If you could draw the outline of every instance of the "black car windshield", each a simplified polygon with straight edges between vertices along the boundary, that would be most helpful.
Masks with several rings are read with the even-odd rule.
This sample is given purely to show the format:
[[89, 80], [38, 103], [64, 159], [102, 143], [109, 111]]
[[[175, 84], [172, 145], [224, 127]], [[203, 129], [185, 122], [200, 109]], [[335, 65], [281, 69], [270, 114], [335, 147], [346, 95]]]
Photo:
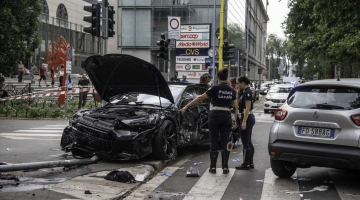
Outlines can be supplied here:
[[[160, 105], [159, 97], [154, 95], [145, 94], [139, 93], [126, 93], [128, 94], [123, 94], [117, 95], [111, 98], [110, 99], [110, 104], [115, 105], [121, 105], [119, 104], [126, 105], [151, 105], [160, 106]], [[175, 101], [177, 100], [180, 95], [184, 88], [185, 87], [179, 87], [169, 86], [171, 92]], [[161, 104], [164, 108], [168, 106], [172, 103], [167, 99], [163, 98], [160, 98], [161, 100]]]
[[338, 87], [340, 86], [332, 87], [324, 87], [318, 86], [320, 87], [314, 87], [298, 88], [288, 99], [288, 103], [291, 107], [298, 108], [316, 109], [345, 110], [355, 109], [360, 108], [360, 95], [359, 90], [348, 87]]

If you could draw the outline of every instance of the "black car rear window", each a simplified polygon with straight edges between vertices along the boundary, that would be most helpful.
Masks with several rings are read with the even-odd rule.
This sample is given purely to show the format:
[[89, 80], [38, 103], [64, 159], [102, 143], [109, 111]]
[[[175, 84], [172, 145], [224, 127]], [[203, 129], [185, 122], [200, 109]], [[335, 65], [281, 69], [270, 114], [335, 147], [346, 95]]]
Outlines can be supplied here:
[[309, 87], [297, 88], [289, 96], [287, 102], [289, 106], [296, 108], [319, 109], [328, 109], [347, 110], [356, 109], [360, 107], [360, 93], [359, 89], [355, 88], [348, 87], [330, 86], [320, 86], [316, 87], [312, 86], [313, 87]]

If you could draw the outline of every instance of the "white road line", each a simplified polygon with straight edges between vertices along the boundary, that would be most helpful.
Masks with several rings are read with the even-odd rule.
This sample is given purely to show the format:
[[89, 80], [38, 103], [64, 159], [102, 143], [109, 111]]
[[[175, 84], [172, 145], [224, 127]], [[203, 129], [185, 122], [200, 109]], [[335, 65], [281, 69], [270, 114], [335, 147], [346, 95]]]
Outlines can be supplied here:
[[186, 195], [183, 200], [217, 200], [221, 199], [233, 176], [235, 171], [235, 169], [228, 169], [230, 170], [229, 174], [225, 175], [221, 173], [222, 169], [221, 168], [217, 168], [217, 173], [215, 174], [211, 174], [207, 169], [203, 175]]
[[51, 127], [44, 127], [30, 128], [32, 130], [64, 130], [65, 126], [63, 127], [57, 127], [59, 128]]
[[0, 133], [0, 136], [10, 136], [21, 137], [19, 136], [27, 137], [25, 136], [32, 137], [36, 136], [45, 137], [60, 137], [63, 135], [61, 134], [44, 134], [28, 133]]
[[25, 137], [9, 136], [0, 136], [2, 137], [10, 139], [19, 140], [60, 140], [60, 137], [59, 139], [51, 138], [35, 138]]
[[[291, 179], [283, 179], [279, 178], [273, 173], [271, 168], [265, 171], [265, 174], [263, 188], [261, 198], [261, 200], [300, 200], [299, 189], [297, 178]], [[293, 177], [298, 177], [296, 171]]]
[[151, 194], [152, 190], [153, 191], [166, 180], [167, 180], [168, 176], [162, 176], [161, 174], [165, 172], [168, 173], [172, 174], [179, 168], [177, 167], [167, 167], [164, 169], [149, 181], [144, 184], [143, 184], [130, 195], [125, 198], [125, 200], [142, 200], [147, 197]]
[[[332, 180], [339, 195], [342, 200], [358, 200], [360, 199], [358, 183], [358, 179], [354, 179], [354, 175], [353, 173], [341, 172], [328, 172], [328, 173]], [[330, 183], [324, 183], [324, 185], [328, 185]]]
[[13, 132], [15, 133], [19, 133], [17, 132], [24, 133], [24, 132], [27, 133], [25, 132], [32, 133], [61, 133], [64, 131], [62, 130], [17, 130]]

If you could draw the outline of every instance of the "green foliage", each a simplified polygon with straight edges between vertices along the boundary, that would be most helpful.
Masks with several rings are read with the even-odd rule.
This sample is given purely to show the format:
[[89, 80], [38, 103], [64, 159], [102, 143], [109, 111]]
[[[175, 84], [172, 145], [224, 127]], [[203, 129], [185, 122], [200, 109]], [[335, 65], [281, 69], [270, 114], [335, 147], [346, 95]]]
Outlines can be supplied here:
[[39, 21], [38, 17], [42, 10], [41, 0], [1, 0], [0, 3], [0, 51], [0, 72], [7, 77], [15, 71], [18, 61], [28, 59], [33, 53], [40, 43], [38, 32]]
[[343, 76], [354, 77], [359, 75], [360, 51], [360, 17], [359, 13], [360, 7], [358, 0], [332, 0], [334, 1], [320, 0], [313, 1], [305, 0], [288, 0], [288, 4], [290, 11], [285, 21], [286, 29], [285, 33], [288, 35], [289, 39], [296, 48], [292, 57], [295, 61], [305, 63], [311, 63], [316, 65], [315, 70], [312, 68], [301, 71], [308, 73], [322, 74], [321, 76], [328, 78], [333, 77], [333, 68], [340, 65]]
[[59, 108], [56, 108], [52, 110], [48, 113], [47, 117], [52, 118], [56, 118], [63, 117], [65, 115], [65, 111], [64, 111]]

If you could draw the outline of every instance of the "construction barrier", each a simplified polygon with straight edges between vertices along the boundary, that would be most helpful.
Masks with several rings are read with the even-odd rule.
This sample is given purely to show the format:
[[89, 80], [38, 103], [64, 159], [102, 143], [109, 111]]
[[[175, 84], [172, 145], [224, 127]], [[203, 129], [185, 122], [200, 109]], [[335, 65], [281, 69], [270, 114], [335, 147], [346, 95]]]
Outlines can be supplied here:
[[12, 100], [27, 99], [38, 98], [54, 96], [58, 96], [66, 94], [75, 94], [77, 93], [89, 91], [95, 88], [89, 87], [91, 88], [76, 88], [72, 90], [66, 91], [53, 92], [45, 93], [42, 94], [38, 93], [24, 94], [20, 96], [13, 97], [1, 98], [0, 99], [1, 102], [6, 101]]

